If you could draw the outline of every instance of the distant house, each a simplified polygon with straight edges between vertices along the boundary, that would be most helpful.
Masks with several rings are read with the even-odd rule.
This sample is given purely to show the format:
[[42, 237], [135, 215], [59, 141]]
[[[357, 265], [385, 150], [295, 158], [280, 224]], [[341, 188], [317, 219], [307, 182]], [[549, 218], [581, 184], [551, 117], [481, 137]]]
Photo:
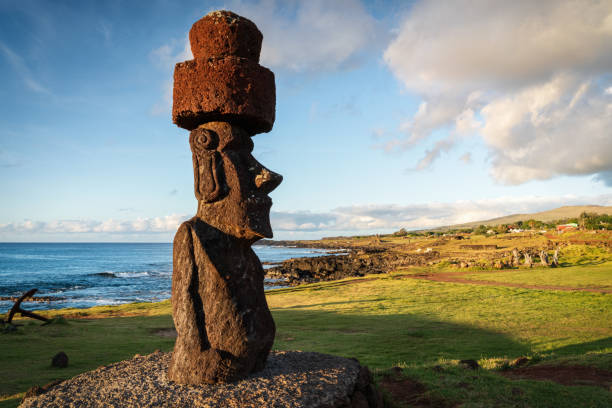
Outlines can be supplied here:
[[513, 228], [509, 229], [509, 232], [512, 233], [520, 233], [524, 231], [523, 229], [519, 228]]
[[567, 223], [569, 224], [557, 225], [556, 230], [559, 232], [569, 231], [574, 230], [578, 228], [578, 224], [576, 223]]

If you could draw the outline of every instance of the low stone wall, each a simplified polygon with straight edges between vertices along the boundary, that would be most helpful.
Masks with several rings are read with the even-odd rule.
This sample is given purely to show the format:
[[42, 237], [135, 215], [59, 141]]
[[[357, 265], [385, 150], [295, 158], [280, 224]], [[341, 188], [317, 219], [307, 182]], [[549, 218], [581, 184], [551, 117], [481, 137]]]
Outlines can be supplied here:
[[473, 250], [494, 250], [498, 249], [498, 245], [460, 245], [460, 249]]

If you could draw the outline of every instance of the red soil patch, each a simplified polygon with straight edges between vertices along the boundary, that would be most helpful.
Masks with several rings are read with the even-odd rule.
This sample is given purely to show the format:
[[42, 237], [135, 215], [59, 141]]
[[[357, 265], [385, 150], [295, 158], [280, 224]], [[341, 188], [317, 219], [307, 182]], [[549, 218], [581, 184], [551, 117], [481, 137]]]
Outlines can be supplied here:
[[[459, 283], [479, 285], [490, 286], [496, 286], [520, 288], [530, 289], [545, 290], [575, 291], [579, 291], [611, 294], [612, 290], [608, 289], [570, 287], [566, 286], [542, 285], [532, 285], [508, 282], [502, 282], [486, 280], [478, 280], [464, 279], [457, 276], [461, 276], [476, 273], [473, 271], [467, 271], [463, 272], [453, 272], [430, 274], [404, 275], [396, 275], [397, 278], [407, 278], [418, 279], [441, 282]], [[486, 271], [486, 273], [509, 273], [506, 271]]]
[[599, 386], [611, 391], [612, 384], [612, 372], [587, 366], [560, 366], [540, 365], [542, 366], [525, 367], [514, 369], [509, 371], [501, 372], [504, 377], [515, 379], [547, 380], [552, 381], [568, 386], [576, 386], [580, 385], [587, 386]]
[[391, 396], [392, 401], [400, 406], [407, 405], [411, 407], [426, 408], [446, 408], [453, 406], [446, 401], [430, 397], [426, 395], [426, 389], [424, 385], [419, 382], [409, 378], [405, 378], [395, 375], [385, 375], [379, 383], [379, 386]]

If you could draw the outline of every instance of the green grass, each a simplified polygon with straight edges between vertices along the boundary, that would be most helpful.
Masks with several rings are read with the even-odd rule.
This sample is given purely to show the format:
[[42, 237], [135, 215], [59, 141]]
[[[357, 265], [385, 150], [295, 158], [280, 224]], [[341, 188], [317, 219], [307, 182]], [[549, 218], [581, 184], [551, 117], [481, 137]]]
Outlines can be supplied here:
[[[516, 357], [527, 356], [534, 362], [592, 365], [612, 371], [612, 296], [598, 293], [547, 291], [433, 282], [401, 278], [393, 275], [378, 275], [363, 279], [351, 279], [270, 291], [267, 297], [277, 325], [275, 349], [315, 351], [356, 358], [373, 369], [379, 377], [394, 365], [405, 367], [405, 374], [425, 384], [431, 397], [467, 407], [507, 407], [524, 406], [539, 407], [612, 406], [611, 392], [590, 386], [567, 387], [548, 382], [512, 381], [498, 375], [497, 370]], [[150, 316], [112, 317], [100, 319], [68, 319], [68, 325], [56, 324], [41, 327], [38, 322], [30, 322], [12, 334], [0, 334], [0, 349], [5, 350], [0, 359], [0, 396], [17, 394], [36, 384], [42, 385], [56, 378], [66, 378], [90, 369], [158, 349], [171, 350], [173, 340], [155, 335], [153, 330], [172, 327], [169, 302], [100, 308], [77, 312], [98, 316], [117, 316], [143, 313]], [[70, 367], [63, 370], [50, 368], [50, 358], [61, 349], [70, 356]], [[477, 359], [484, 368], [475, 372], [458, 367], [458, 359]], [[572, 273], [591, 276], [593, 270], [581, 266]], [[17, 398], [0, 402], [0, 407], [16, 406]], [[563, 279], [572, 279], [570, 267], [551, 271], [556, 274], [569, 269]], [[60, 311], [53, 314], [75, 315], [77, 311]]]
[[[170, 352], [175, 340], [161, 337], [153, 333], [156, 329], [173, 325], [170, 314], [162, 316], [113, 318], [101, 319], [70, 319], [66, 321], [43, 326], [39, 322], [22, 320], [17, 322], [25, 325], [12, 333], [0, 334], [0, 342], [3, 352], [0, 358], [0, 398], [23, 392], [33, 385], [43, 385], [57, 379], [65, 379], [109, 363], [131, 358], [135, 354], [148, 354], [157, 349]], [[64, 351], [69, 357], [69, 366], [63, 369], [51, 367], [51, 358], [60, 351]]]
[[[351, 280], [310, 285], [293, 289], [276, 290], [268, 297], [278, 325], [277, 347], [320, 351], [341, 348], [346, 344], [352, 344], [343, 355], [356, 357], [373, 367], [383, 368], [399, 362], [431, 364], [442, 358], [452, 359], [506, 357], [512, 358], [531, 353], [562, 353], [564, 347], [596, 341], [610, 337], [612, 333], [609, 323], [612, 316], [612, 299], [609, 295], [594, 293], [526, 290], [510, 288], [443, 283], [380, 276], [373, 280], [363, 280], [356, 284], [348, 284]], [[285, 342], [285, 336], [294, 339]]]
[[608, 262], [604, 264], [581, 267], [553, 268], [542, 268], [540, 267], [531, 269], [509, 270], [502, 272], [498, 272], [488, 273], [484, 272], [471, 274], [462, 276], [463, 279], [484, 280], [499, 282], [518, 283], [529, 285], [547, 286], [545, 285], [579, 288], [601, 289], [612, 290], [612, 263]]

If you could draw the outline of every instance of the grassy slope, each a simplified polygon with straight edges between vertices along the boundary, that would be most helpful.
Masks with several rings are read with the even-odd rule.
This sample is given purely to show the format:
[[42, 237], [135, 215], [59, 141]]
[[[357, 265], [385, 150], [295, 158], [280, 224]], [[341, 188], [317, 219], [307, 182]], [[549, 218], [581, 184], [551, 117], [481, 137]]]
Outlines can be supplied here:
[[[539, 268], [515, 270], [509, 270], [502, 273], [497, 272], [491, 273], [477, 273], [460, 276], [465, 279], [482, 280], [501, 282], [519, 283], [527, 285], [541, 285], [539, 286], [552, 285], [561, 286], [565, 285], [569, 287], [612, 290], [612, 267], [608, 264], [579, 267], [558, 268], [556, 269], [546, 268]], [[564, 282], [562, 285], [558, 282]]]
[[[431, 282], [401, 278], [393, 274], [316, 284], [268, 292], [268, 298], [277, 326], [276, 348], [316, 351], [354, 357], [380, 372], [396, 365], [404, 366], [409, 375], [425, 383], [433, 396], [469, 406], [537, 406], [542, 407], [611, 406], [612, 395], [603, 389], [589, 386], [567, 387], [548, 382], [510, 381], [494, 373], [495, 369], [504, 366], [509, 359], [525, 355], [551, 362], [557, 361], [592, 365], [612, 371], [612, 296], [594, 293], [545, 291]], [[172, 327], [169, 302], [96, 308], [77, 312], [96, 316], [149, 315], [88, 320], [68, 320], [68, 324], [56, 324], [42, 327], [36, 322], [27, 323], [17, 334], [0, 334], [0, 349], [7, 350], [0, 358], [0, 395], [18, 393], [35, 384], [43, 384], [55, 378], [66, 378], [101, 365], [128, 358], [137, 353], [148, 353], [156, 349], [171, 350], [173, 340], [152, 334], [155, 329]], [[63, 349], [71, 358], [70, 368], [63, 370], [49, 368], [50, 356]], [[545, 274], [546, 284], [571, 285], [577, 269], [572, 273]], [[475, 372], [459, 368], [457, 359], [476, 358], [486, 369]], [[603, 271], [612, 271], [612, 262], [605, 262], [595, 269]], [[0, 406], [15, 406], [17, 399], [0, 402]], [[56, 313], [74, 315], [75, 311], [61, 311]], [[442, 373], [432, 368], [437, 365], [442, 366]]]
[[483, 225], [494, 226], [504, 224], [511, 224], [520, 221], [524, 221], [532, 219], [544, 222], [549, 222], [563, 219], [579, 217], [582, 212], [601, 214], [612, 214], [612, 206], [598, 206], [588, 205], [586, 206], [565, 206], [550, 210], [536, 213], [524, 214], [514, 214], [497, 218], [466, 223], [442, 227], [432, 230], [443, 230], [463, 228], [471, 228]]

